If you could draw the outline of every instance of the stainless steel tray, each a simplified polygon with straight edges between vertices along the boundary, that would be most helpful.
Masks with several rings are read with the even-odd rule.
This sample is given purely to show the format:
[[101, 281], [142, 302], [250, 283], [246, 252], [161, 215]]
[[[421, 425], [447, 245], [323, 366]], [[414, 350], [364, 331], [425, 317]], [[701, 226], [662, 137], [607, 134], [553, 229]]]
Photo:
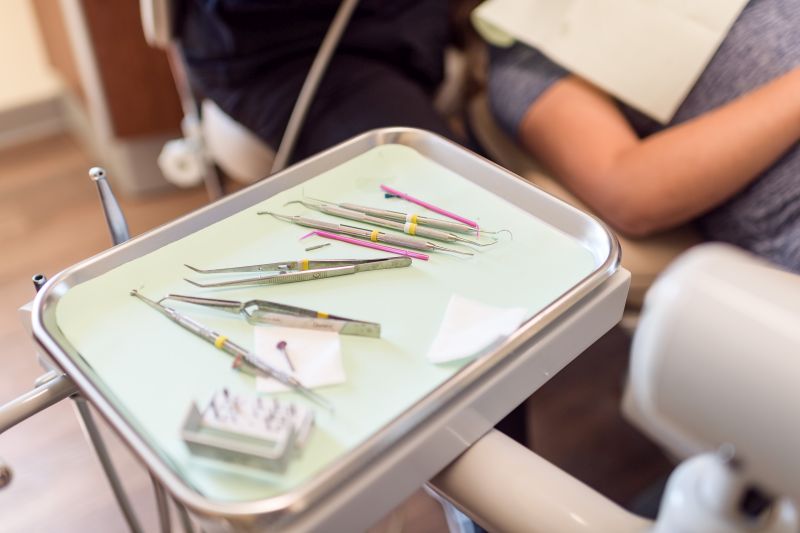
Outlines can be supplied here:
[[[39, 292], [34, 303], [33, 324], [34, 337], [61, 368], [66, 372], [141, 460], [160, 479], [167, 489], [210, 528], [252, 529], [271, 527], [302, 530], [329, 518], [336, 508], [344, 510], [344, 495], [366, 494], [378, 476], [397, 471], [396, 457], [412, 458], [411, 442], [423, 443], [422, 431], [454, 431], [452, 427], [431, 425], [431, 421], [475, 392], [492, 376], [512, 367], [517, 359], [531, 356], [533, 347], [547, 327], [552, 327], [571, 310], [592, 298], [619, 269], [619, 245], [611, 233], [596, 219], [551, 196], [509, 172], [447, 140], [425, 131], [403, 128], [387, 128], [369, 132], [337, 146], [242, 191], [91, 258], [58, 274]], [[419, 154], [544, 222], [585, 247], [593, 257], [593, 270], [534, 315], [514, 334], [492, 352], [468, 364], [352, 449], [346, 450], [337, 460], [291, 491], [267, 498], [248, 501], [232, 501], [204, 496], [188, 483], [172, 463], [156, 450], [134, 421], [109, 398], [110, 393], [58, 326], [56, 314], [60, 300], [70, 289], [195, 233], [380, 146], [399, 145], [415, 149]], [[476, 424], [485, 431], [520, 400], [525, 391], [505, 392], [502, 405]], [[440, 468], [470, 444], [463, 439], [436, 458]]]

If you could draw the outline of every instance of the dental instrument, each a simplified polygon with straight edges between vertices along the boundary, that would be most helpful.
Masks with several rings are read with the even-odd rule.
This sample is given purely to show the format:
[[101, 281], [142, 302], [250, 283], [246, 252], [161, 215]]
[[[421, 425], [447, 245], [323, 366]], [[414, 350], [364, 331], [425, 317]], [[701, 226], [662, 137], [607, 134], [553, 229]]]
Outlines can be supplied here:
[[430, 252], [440, 250], [465, 255], [474, 255], [473, 253], [449, 248], [427, 241], [420, 240], [413, 237], [389, 234], [375, 230], [366, 229], [298, 216], [283, 215], [262, 210], [258, 215], [267, 214], [280, 220], [311, 228], [337, 233], [354, 236], [374, 242], [384, 242], [388, 244]]
[[[344, 202], [340, 203], [326, 202], [325, 203], [366, 214], [376, 217], [404, 223], [411, 223], [423, 226], [462, 233], [478, 233], [490, 235], [495, 235], [501, 233], [507, 233], [511, 234], [510, 230], [505, 229], [494, 231], [479, 230], [461, 222], [451, 221], [422, 216], [417, 214], [383, 209], [362, 205]], [[323, 201], [316, 199], [305, 196], [307, 198], [318, 201]]]
[[[411, 259], [406, 257], [390, 257], [378, 259], [311, 260], [306, 259], [256, 265], [210, 269], [201, 269], [188, 265], [184, 265], [199, 274], [210, 274], [240, 272], [251, 272], [278, 271], [274, 274], [250, 278], [237, 279], [211, 283], [201, 283], [186, 279], [184, 280], [195, 286], [203, 288], [249, 285], [272, 285], [321, 279], [375, 270], [406, 267], [411, 265]], [[288, 270], [297, 270], [297, 272], [288, 272]]]
[[[342, 208], [363, 213], [380, 218], [401, 222], [408, 222], [417, 224], [420, 226], [426, 226], [463, 233], [471, 233], [476, 231], [476, 229], [466, 224], [459, 222], [421, 216], [416, 214], [377, 208], [363, 205], [344, 202], [340, 203], [326, 202]], [[487, 232], [482, 229], [480, 233], [495, 234], [500, 232]]]
[[316, 245], [305, 249], [305, 251], [311, 251], [315, 250], [328, 246], [330, 246], [331, 243], [324, 243], [322, 244]]
[[300, 240], [304, 239], [311, 236], [318, 236], [325, 238], [369, 248], [383, 251], [397, 255], [428, 261], [430, 256], [421, 253], [388, 246], [364, 240], [328, 232], [321, 230], [315, 230], [301, 237]]
[[241, 302], [233, 300], [217, 299], [175, 294], [169, 294], [156, 303], [160, 304], [165, 300], [177, 301], [204, 306], [240, 315], [249, 323], [253, 325], [267, 324], [315, 330], [336, 332], [340, 334], [369, 337], [375, 338], [380, 337], [381, 327], [378, 323], [356, 320], [314, 310], [258, 299]]
[[421, 206], [432, 211], [450, 218], [477, 230], [478, 230], [479, 226], [477, 222], [471, 220], [419, 199], [383, 184], [379, 186], [384, 191]]
[[416, 222], [407, 221], [402, 222], [371, 215], [360, 211], [349, 209], [333, 203], [318, 199], [308, 198], [313, 201], [299, 200], [291, 201], [284, 205], [299, 203], [305, 207], [331, 215], [386, 227], [400, 231], [413, 236], [424, 237], [446, 242], [460, 242], [478, 247], [489, 246], [497, 243], [497, 239], [493, 238], [492, 242], [483, 243], [473, 240], [439, 229], [425, 227]]
[[295, 368], [293, 364], [286, 348], [287, 344], [286, 340], [281, 340], [276, 344], [276, 348], [281, 352], [285, 359], [288, 365], [292, 372], [295, 372]]
[[186, 316], [179, 313], [173, 308], [165, 306], [146, 297], [134, 288], [130, 293], [180, 326], [213, 345], [218, 349], [232, 356], [237, 360], [244, 363], [237, 368], [243, 371], [254, 371], [271, 378], [293, 389], [310, 400], [334, 413], [333, 405], [321, 396], [305, 386], [296, 378], [262, 361], [252, 352], [233, 342], [226, 336], [218, 333]]

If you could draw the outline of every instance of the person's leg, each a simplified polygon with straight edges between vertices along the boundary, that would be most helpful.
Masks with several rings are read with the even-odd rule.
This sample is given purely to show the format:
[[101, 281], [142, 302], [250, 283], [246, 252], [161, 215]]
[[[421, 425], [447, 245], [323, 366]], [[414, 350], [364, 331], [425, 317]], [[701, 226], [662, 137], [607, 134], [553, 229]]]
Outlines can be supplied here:
[[452, 138], [453, 134], [434, 108], [431, 95], [426, 92], [422, 86], [395, 68], [380, 61], [362, 57], [342, 55], [332, 61], [309, 112], [295, 149], [294, 160], [301, 159], [361, 133], [380, 127], [403, 126], [420, 128]]
[[[395, 68], [375, 59], [339, 54], [334, 57], [325, 74], [310, 107], [298, 138], [293, 157], [294, 161], [307, 157], [356, 135], [375, 128], [390, 126], [404, 126], [421, 128], [449, 137], [453, 137], [447, 125], [434, 109], [431, 96], [422, 85]], [[238, 88], [206, 88], [207, 95], [235, 120], [251, 130], [273, 148], [277, 148], [309, 67], [310, 60], [299, 60], [281, 66], [262, 79], [255, 78], [245, 86]]]

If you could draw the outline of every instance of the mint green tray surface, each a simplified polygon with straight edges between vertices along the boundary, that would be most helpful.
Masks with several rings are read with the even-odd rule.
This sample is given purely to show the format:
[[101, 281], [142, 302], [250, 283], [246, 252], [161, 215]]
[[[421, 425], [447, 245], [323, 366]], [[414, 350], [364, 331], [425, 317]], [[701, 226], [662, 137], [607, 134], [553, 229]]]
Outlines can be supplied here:
[[[427, 350], [435, 336], [450, 297], [455, 293], [489, 305], [526, 308], [531, 317], [598, 268], [592, 252], [578, 241], [406, 146], [390, 144], [377, 147], [304, 183], [69, 290], [57, 305], [57, 322], [66, 337], [96, 373], [95, 384], [187, 483], [211, 500], [245, 501], [270, 497], [295, 489], [379, 430], [460, 370], [469, 360], [436, 366], [426, 359]], [[179, 436], [180, 430], [191, 401], [205, 402], [215, 390], [225, 386], [235, 392], [255, 394], [254, 380], [231, 369], [231, 359], [128, 294], [134, 287], [155, 300], [170, 292], [240, 300], [261, 298], [381, 323], [381, 339], [340, 336], [347, 383], [317, 390], [336, 406], [335, 416], [317, 408], [316, 427], [301, 458], [293, 461], [284, 474], [271, 474], [193, 458]], [[306, 195], [338, 202], [349, 202], [419, 213], [425, 210], [400, 199], [385, 199], [378, 186], [384, 183], [477, 221], [488, 230], [508, 228], [514, 237], [480, 251], [472, 259], [434, 252], [429, 262], [416, 260], [409, 267], [278, 286], [215, 290], [194, 288], [181, 278], [203, 278], [183, 267], [184, 263], [204, 268], [254, 264], [307, 257], [336, 259], [381, 257], [386, 253], [315, 237], [297, 240], [310, 230], [255, 213], [263, 210], [330, 218], [286, 202]], [[178, 303], [173, 306], [249, 348], [253, 346], [252, 326], [233, 315]], [[327, 241], [332, 245], [309, 253], [304, 248]], [[280, 396], [307, 403], [305, 399], [290, 392]]]

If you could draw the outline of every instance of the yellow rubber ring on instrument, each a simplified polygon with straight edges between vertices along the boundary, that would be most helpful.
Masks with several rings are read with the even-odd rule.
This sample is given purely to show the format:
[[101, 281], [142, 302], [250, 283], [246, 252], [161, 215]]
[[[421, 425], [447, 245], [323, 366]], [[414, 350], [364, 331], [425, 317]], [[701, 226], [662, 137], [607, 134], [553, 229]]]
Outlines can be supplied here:
[[228, 337], [224, 335], [220, 335], [215, 339], [214, 344], [214, 346], [218, 349], [222, 349], [225, 343], [228, 339]]
[[303, 259], [300, 261], [301, 265], [301, 270], [304, 271], [309, 269], [309, 260], [307, 259]]
[[370, 235], [370, 240], [373, 242], [377, 242], [378, 240], [379, 231], [377, 230], [373, 230]]
[[417, 224], [418, 216], [417, 214], [412, 214], [410, 218], [409, 222], [416, 225]]
[[416, 233], [417, 224], [412, 222], [412, 223], [409, 224], [407, 233], [411, 235], [415, 235]]
[[326, 319], [329, 318], [329, 314], [327, 313], [321, 312], [317, 312], [317, 317], [322, 319]]

